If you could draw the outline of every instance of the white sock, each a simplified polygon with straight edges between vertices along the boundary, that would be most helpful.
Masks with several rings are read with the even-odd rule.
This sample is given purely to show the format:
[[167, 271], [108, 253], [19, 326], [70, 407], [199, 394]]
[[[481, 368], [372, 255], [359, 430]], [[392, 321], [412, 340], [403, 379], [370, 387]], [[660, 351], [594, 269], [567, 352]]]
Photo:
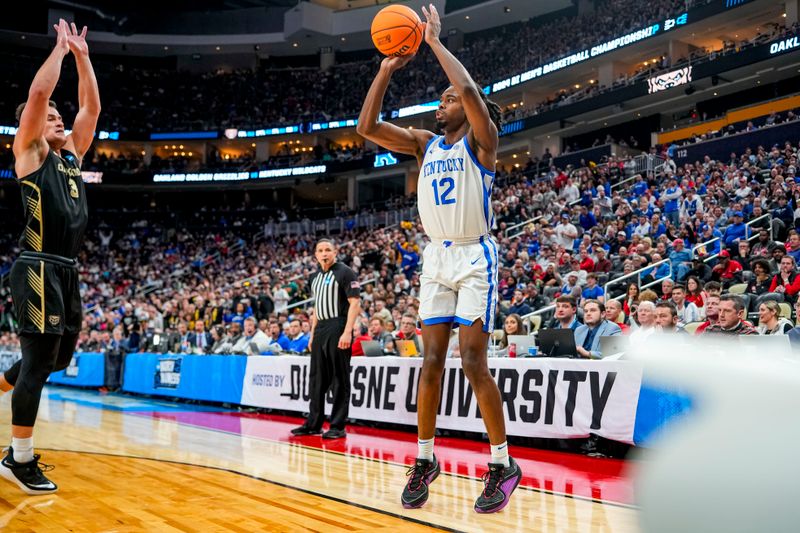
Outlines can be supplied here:
[[492, 463], [497, 464], [503, 464], [505, 468], [511, 467], [510, 466], [507, 442], [505, 441], [498, 445], [490, 445], [491, 453]]
[[435, 436], [431, 438], [423, 440], [424, 439], [418, 439], [418, 453], [417, 458], [422, 459], [433, 461], [433, 452]]
[[16, 438], [12, 437], [13, 458], [16, 463], [27, 463], [33, 460], [33, 437], [25, 438]]

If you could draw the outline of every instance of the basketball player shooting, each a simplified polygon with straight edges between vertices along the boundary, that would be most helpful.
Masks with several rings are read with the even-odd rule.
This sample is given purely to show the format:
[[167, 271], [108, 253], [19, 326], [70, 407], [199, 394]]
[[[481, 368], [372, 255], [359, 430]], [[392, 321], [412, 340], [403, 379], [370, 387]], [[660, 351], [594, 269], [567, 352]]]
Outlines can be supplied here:
[[[33, 432], [43, 387], [51, 372], [66, 368], [72, 359], [82, 322], [82, 313], [76, 257], [81, 246], [88, 218], [86, 196], [80, 170], [81, 160], [91, 145], [100, 111], [100, 101], [97, 83], [89, 57], [85, 26], [80, 34], [74, 23], [70, 26], [62, 19], [55, 27], [57, 38], [55, 47], [33, 79], [26, 102], [17, 108], [18, 129], [13, 144], [16, 176], [21, 189], [26, 223], [20, 242], [21, 253], [11, 269], [10, 280], [13, 301], [20, 323], [21, 359], [0, 377], [0, 391], [14, 390], [12, 398], [12, 442], [7, 454], [0, 462], [0, 474], [29, 495], [54, 493], [58, 487], [43, 474], [33, 450]], [[79, 108], [71, 133], [67, 136], [61, 115], [50, 98], [59, 80], [63, 60], [71, 52], [74, 56], [78, 73], [78, 92]]]
[[474, 391], [491, 444], [491, 461], [484, 479], [485, 487], [475, 503], [475, 510], [480, 513], [496, 512], [504, 508], [522, 476], [520, 468], [508, 453], [504, 421], [499, 390], [488, 369], [487, 348], [497, 303], [497, 246], [490, 234], [492, 224], [491, 196], [501, 116], [499, 106], [488, 100], [461, 63], [440, 42], [441, 23], [436, 7], [422, 8], [427, 21], [423, 37], [440, 63], [451, 84], [441, 95], [435, 117], [441, 136], [425, 130], [406, 129], [378, 120], [383, 99], [392, 74], [409, 63], [414, 55], [385, 58], [368, 92], [358, 120], [358, 134], [390, 150], [416, 156], [420, 166], [418, 185], [418, 207], [422, 223], [432, 242], [424, 249], [420, 296], [420, 313], [425, 350], [418, 390], [418, 458], [409, 470], [409, 479], [400, 499], [405, 508], [419, 508], [427, 502], [429, 485], [441, 472], [433, 451], [436, 417], [449, 338], [454, 323], [458, 325], [462, 368]]

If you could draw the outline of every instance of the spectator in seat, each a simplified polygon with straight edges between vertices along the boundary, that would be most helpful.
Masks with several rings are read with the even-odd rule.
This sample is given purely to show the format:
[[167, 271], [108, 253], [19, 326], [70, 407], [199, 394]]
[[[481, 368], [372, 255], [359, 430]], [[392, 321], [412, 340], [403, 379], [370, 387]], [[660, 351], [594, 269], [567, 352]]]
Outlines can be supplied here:
[[568, 213], [562, 213], [561, 215], [559, 224], [555, 226], [556, 243], [569, 251], [573, 248], [573, 242], [578, 236], [577, 228], [570, 222], [570, 217]]
[[562, 286], [560, 291], [560, 295], [573, 298], [573, 299], [577, 300], [581, 297], [582, 291], [581, 287], [578, 282], [578, 275], [574, 272], [570, 272], [566, 277], [568, 282]]
[[778, 273], [774, 276], [771, 283], [769, 292], [775, 292], [784, 294], [784, 300], [794, 303], [797, 299], [800, 291], [800, 276], [797, 271], [796, 267], [796, 263], [793, 257], [789, 255], [786, 255], [781, 259]]
[[702, 256], [693, 257], [692, 264], [692, 268], [687, 272], [687, 277], [695, 277], [705, 283], [711, 280], [713, 274], [712, 269], [704, 260]]
[[684, 241], [681, 239], [675, 239], [672, 243], [672, 250], [669, 254], [670, 263], [672, 264], [673, 278], [676, 281], [683, 281], [687, 275], [690, 268], [691, 268], [692, 253], [685, 249]]
[[738, 243], [738, 253], [737, 260], [742, 266], [743, 270], [752, 270], [751, 267], [752, 256], [750, 254], [750, 246], [749, 241], [743, 240]]
[[362, 344], [365, 340], [370, 342], [371, 338], [368, 334], [368, 327], [357, 322], [354, 326], [353, 333], [352, 352], [352, 356], [364, 356]]
[[190, 333], [188, 329], [188, 324], [185, 320], [178, 323], [178, 343], [171, 351], [174, 353], [188, 353], [190, 349], [190, 345], [189, 340]]
[[705, 296], [707, 296], [704, 292], [700, 281], [694, 276], [687, 277], [686, 290], [686, 301], [694, 303], [702, 315], [704, 314], [705, 300]]
[[290, 345], [289, 338], [284, 333], [277, 321], [273, 321], [268, 325], [269, 345], [269, 349], [274, 353], [279, 353], [288, 350]]
[[605, 299], [605, 294], [603, 289], [597, 283], [598, 279], [597, 275], [593, 273], [589, 273], [587, 276], [587, 282], [586, 286], [583, 290], [581, 295], [584, 302], [590, 300], [596, 300], [603, 303]]
[[665, 279], [661, 285], [661, 294], [659, 299], [666, 301], [672, 299], [672, 291], [675, 285], [675, 283], [670, 279]]
[[742, 211], [734, 211], [732, 215], [732, 222], [725, 230], [723, 241], [726, 247], [732, 248], [741, 241], [746, 240], [748, 231], [743, 221], [743, 215]]
[[719, 308], [720, 298], [719, 294], [709, 294], [706, 299], [706, 320], [701, 324], [698, 327], [695, 331], [695, 335], [701, 334], [709, 327], [718, 323], [719, 317]]
[[539, 289], [535, 284], [531, 283], [526, 286], [525, 290], [527, 294], [526, 301], [533, 311], [540, 309], [548, 305], [549, 300], [539, 293]]
[[292, 352], [301, 353], [308, 351], [309, 338], [308, 334], [303, 333], [301, 321], [298, 319], [294, 319], [290, 321], [288, 338], [289, 342], [288, 347], [288, 351]]
[[672, 290], [672, 296], [671, 300], [675, 307], [680, 321], [684, 324], [699, 321], [700, 319], [700, 312], [696, 305], [686, 300], [686, 288], [681, 284], [676, 284]]
[[657, 329], [662, 333], [667, 333], [672, 334], [677, 333], [682, 334], [686, 334], [686, 332], [683, 328], [679, 326], [680, 319], [676, 306], [669, 302], [660, 302], [656, 304], [655, 315], [655, 321]]
[[631, 343], [641, 344], [651, 335], [655, 332], [655, 304], [650, 301], [643, 301], [638, 304], [636, 320], [639, 326], [630, 334]]
[[634, 313], [634, 308], [638, 305], [640, 298], [640, 291], [639, 287], [637, 283], [633, 282], [628, 285], [627, 293], [622, 305], [622, 309], [628, 317]]
[[[620, 327], [623, 334], [628, 334], [630, 331], [630, 327], [624, 323], [625, 317], [622, 311], [622, 305], [619, 300], [611, 299], [605, 303], [606, 308], [605, 317], [608, 321], [615, 323]], [[620, 323], [620, 316], [622, 320]]]
[[561, 296], [556, 299], [556, 308], [553, 321], [551, 321], [550, 328], [570, 329], [574, 330], [581, 325], [576, 315], [577, 309], [576, 300], [568, 296]]
[[766, 229], [760, 229], [758, 239], [751, 249], [751, 257], [761, 257], [769, 260], [772, 256], [772, 252], [778, 245], [770, 239], [770, 232]]
[[773, 273], [777, 273], [780, 269], [780, 265], [782, 258], [786, 255], [786, 251], [784, 247], [780, 246], [774, 248], [772, 253], [772, 257], [770, 261], [770, 271]]
[[786, 249], [787, 255], [791, 256], [795, 260], [795, 264], [800, 258], [800, 235], [796, 231], [792, 231], [789, 236], [786, 245]]
[[606, 252], [604, 248], [597, 246], [595, 253], [597, 260], [594, 266], [594, 272], [599, 273], [607, 273], [611, 271], [612, 267], [611, 260], [607, 259]]
[[221, 325], [216, 325], [211, 328], [212, 343], [213, 342], [209, 353], [218, 355], [224, 353], [223, 351], [226, 339], [225, 331], [225, 327]]
[[606, 310], [604, 304], [597, 300], [589, 299], [585, 301], [583, 306], [585, 323], [574, 330], [576, 349], [579, 356], [589, 359], [601, 359], [601, 354], [599, 349], [600, 339], [603, 336], [612, 336], [621, 335], [621, 328], [614, 322], [608, 321], [604, 316]]
[[397, 335], [397, 340], [408, 340], [413, 341], [418, 354], [422, 355], [423, 351], [421, 336], [421, 332], [417, 327], [417, 318], [414, 314], [406, 313], [402, 315], [400, 322], [400, 329]]
[[375, 301], [375, 309], [373, 317], [377, 317], [382, 319], [382, 324], [384, 327], [386, 323], [393, 321], [393, 318], [390, 311], [386, 308], [386, 300], [383, 298], [377, 298]]
[[741, 264], [732, 259], [728, 250], [721, 250], [719, 257], [719, 262], [712, 270], [712, 279], [721, 283], [726, 288], [735, 282], [735, 273], [743, 271]]
[[[256, 321], [254, 317], [250, 316], [244, 320], [243, 333], [236, 343], [232, 346], [231, 352], [235, 355], [246, 355], [251, 356], [258, 355], [269, 350], [269, 338], [262, 331], [258, 330]], [[255, 344], [255, 349], [250, 345]]]
[[527, 302], [522, 289], [518, 288], [514, 290], [512, 300], [507, 312], [510, 314], [516, 314], [522, 316], [529, 314], [533, 311], [529, 304]]
[[205, 354], [209, 352], [213, 344], [213, 340], [210, 334], [205, 331], [205, 323], [201, 320], [197, 320], [195, 323], [195, 332], [188, 334], [189, 353], [198, 354]]
[[754, 276], [748, 281], [745, 293], [757, 296], [770, 292], [771, 285], [774, 277], [771, 275], [769, 262], [762, 258], [753, 261], [751, 266]]
[[499, 348], [503, 349], [507, 349], [509, 345], [508, 337], [512, 335], [525, 335], [527, 334], [524, 327], [522, 318], [518, 315], [514, 314], [510, 314], [505, 319], [503, 325], [503, 334], [499, 342]]
[[680, 223], [680, 199], [682, 195], [682, 191], [675, 178], [671, 178], [668, 183], [668, 187], [662, 195], [660, 199], [663, 203], [663, 210], [666, 217], [671, 223], [673, 226], [677, 227]]
[[394, 352], [394, 343], [392, 335], [385, 330], [384, 320], [376, 314], [370, 319], [369, 326], [369, 333], [371, 340], [379, 342], [384, 352]]
[[[642, 283], [647, 283], [669, 277], [670, 265], [665, 262], [656, 266], [649, 270], [643, 272], [641, 276]], [[656, 252], [652, 254], [652, 261], [654, 264], [662, 261], [662, 256]]]
[[712, 333], [730, 335], [758, 335], [757, 330], [743, 320], [745, 312], [743, 299], [737, 295], [733, 294], [725, 294], [720, 297], [718, 324], [710, 326], [704, 330], [704, 334], [710, 334]]
[[786, 335], [794, 326], [790, 321], [780, 316], [780, 307], [776, 301], [772, 300], [763, 301], [759, 306], [759, 325], [757, 329], [760, 335]]

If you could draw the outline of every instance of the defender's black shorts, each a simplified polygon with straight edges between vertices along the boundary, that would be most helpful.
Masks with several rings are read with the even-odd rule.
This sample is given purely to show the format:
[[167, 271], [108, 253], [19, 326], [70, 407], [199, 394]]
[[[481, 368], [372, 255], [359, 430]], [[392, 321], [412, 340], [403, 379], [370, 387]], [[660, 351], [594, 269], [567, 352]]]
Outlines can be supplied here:
[[56, 255], [24, 251], [15, 262], [10, 273], [10, 286], [21, 333], [34, 334], [78, 334], [82, 324], [82, 307], [80, 297], [77, 261]]

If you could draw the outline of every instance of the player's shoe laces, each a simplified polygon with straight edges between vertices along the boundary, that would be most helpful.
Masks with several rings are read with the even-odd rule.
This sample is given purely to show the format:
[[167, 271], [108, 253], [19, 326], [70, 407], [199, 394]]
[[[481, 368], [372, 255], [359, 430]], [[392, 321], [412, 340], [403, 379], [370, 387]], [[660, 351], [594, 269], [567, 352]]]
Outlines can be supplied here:
[[489, 463], [489, 471], [482, 476], [485, 486], [483, 491], [476, 501], [475, 506], [475, 511], [479, 513], [490, 513], [502, 510], [508, 503], [512, 493], [518, 485], [522, 477], [522, 471], [513, 458], [509, 457], [510, 466], [506, 468], [503, 464]]
[[36, 453], [32, 461], [25, 463], [18, 463], [13, 458], [13, 450], [9, 447], [6, 455], [0, 462], [0, 475], [10, 481], [16, 484], [21, 490], [30, 495], [37, 495], [50, 494], [56, 492], [58, 488], [56, 484], [51, 481], [45, 476], [43, 472], [51, 471], [54, 467], [50, 465], [39, 463], [40, 455]]
[[439, 464], [435, 457], [432, 461], [424, 459], [416, 459], [414, 466], [410, 467], [407, 473], [409, 479], [401, 497], [403, 507], [409, 509], [422, 507], [426, 502], [429, 494], [428, 485], [434, 481], [441, 471]]

